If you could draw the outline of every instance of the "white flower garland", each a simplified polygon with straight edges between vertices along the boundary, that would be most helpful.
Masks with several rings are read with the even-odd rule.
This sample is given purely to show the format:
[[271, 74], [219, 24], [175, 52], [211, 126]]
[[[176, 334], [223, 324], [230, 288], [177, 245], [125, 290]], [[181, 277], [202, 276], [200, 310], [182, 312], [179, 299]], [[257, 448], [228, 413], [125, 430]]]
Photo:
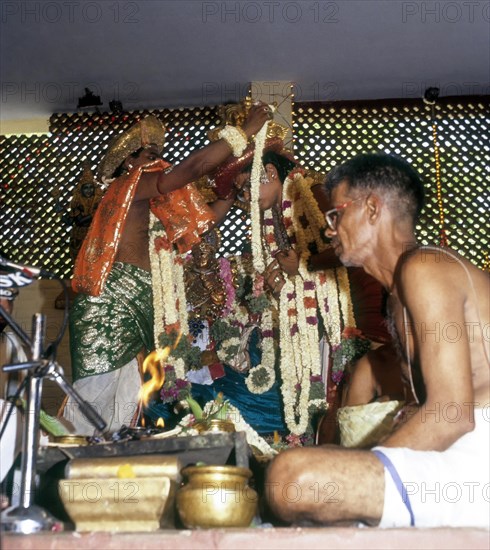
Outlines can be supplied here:
[[264, 249], [265, 252], [271, 259], [275, 257], [275, 254], [279, 252], [279, 249], [275, 239], [274, 227], [273, 212], [271, 208], [263, 212], [263, 222], [264, 244], [265, 244]]
[[[287, 222], [288, 230], [296, 240], [296, 250], [300, 256], [300, 262], [299, 271], [304, 280], [313, 280], [315, 285], [315, 292], [320, 308], [320, 312], [327, 311], [324, 320], [330, 345], [338, 345], [341, 340], [342, 328], [348, 326], [356, 327], [350, 292], [350, 288], [347, 270], [343, 267], [323, 272], [309, 273], [306, 268], [310, 254], [309, 249], [309, 244], [315, 242], [317, 247], [320, 252], [325, 249], [326, 245], [321, 238], [321, 232], [325, 226], [325, 221], [311, 190], [314, 180], [297, 172], [285, 182], [284, 196], [287, 202], [283, 208], [285, 221], [289, 217]], [[307, 217], [308, 223], [306, 229], [301, 222], [302, 217]]]
[[307, 243], [298, 242], [297, 237], [302, 235], [297, 228], [301, 225], [295, 211], [296, 204], [294, 187], [296, 178], [287, 178], [284, 184], [283, 218], [290, 240], [296, 239], [296, 250], [300, 256], [299, 274], [287, 281], [281, 292], [279, 308], [280, 324], [280, 346], [281, 359], [280, 363], [285, 420], [288, 428], [293, 434], [300, 435], [307, 429], [309, 418], [308, 409], [312, 375], [317, 374], [321, 371], [321, 363], [318, 324], [312, 321], [317, 319], [317, 304], [314, 280], [304, 267], [306, 262], [300, 261], [308, 250]]
[[158, 336], [163, 332], [164, 326], [165, 312], [164, 285], [160, 284], [161, 280], [160, 263], [159, 255], [156, 251], [154, 241], [157, 238], [166, 238], [166, 234], [163, 228], [159, 231], [154, 229], [155, 220], [157, 219], [152, 212], [150, 212], [149, 231], [149, 254], [151, 270], [154, 314], [154, 330], [155, 348], [159, 349]]
[[[294, 201], [294, 222], [296, 234], [296, 240], [302, 244], [301, 250], [305, 252], [305, 262], [308, 260], [309, 254], [307, 243], [315, 243], [318, 251], [320, 252], [327, 248], [322, 236], [326, 226], [326, 221], [324, 215], [320, 209], [311, 189], [315, 182], [312, 177], [305, 177], [300, 173], [295, 173], [293, 177], [293, 182], [294, 196], [290, 199]], [[309, 222], [305, 228], [300, 220], [305, 216]], [[301, 200], [294, 200], [298, 196]]]
[[[164, 331], [166, 326], [178, 324], [183, 337], [187, 336], [188, 330], [188, 317], [186, 305], [184, 278], [182, 260], [169, 241], [165, 230], [154, 214], [150, 210], [149, 229], [149, 251], [152, 281], [154, 313], [154, 327], [155, 349], [160, 349], [158, 338]], [[182, 358], [178, 358], [173, 362], [176, 378], [184, 379], [186, 374], [186, 367]], [[159, 247], [158, 252], [155, 244], [159, 242], [167, 241], [167, 246]]]
[[262, 158], [267, 134], [267, 130], [268, 124], [264, 124], [260, 131], [256, 134], [255, 141], [255, 147], [250, 180], [251, 182], [251, 222], [252, 250], [253, 264], [257, 273], [263, 273], [265, 269], [264, 260], [262, 254], [260, 206], [259, 208], [260, 179], [263, 168]]
[[[283, 398], [285, 419], [288, 429], [294, 434], [300, 435], [307, 429], [309, 418], [309, 405], [326, 407], [325, 400], [314, 400], [310, 403], [311, 376], [321, 374], [321, 362], [317, 318], [317, 305], [314, 275], [307, 273], [304, 260], [300, 265], [300, 275], [291, 280], [287, 280], [280, 297], [279, 309], [280, 349], [280, 365], [282, 382], [281, 391]], [[275, 350], [272, 336], [273, 322], [273, 312], [272, 308], [262, 314], [260, 324], [263, 336], [261, 364], [250, 370], [246, 382], [248, 389], [257, 394], [267, 391], [275, 380]], [[260, 221], [260, 211], [257, 207], [255, 222], [251, 227], [256, 229], [253, 241], [253, 272], [257, 274], [261, 262], [271, 263], [273, 253], [277, 251], [274, 235], [274, 228], [271, 210], [264, 212], [264, 246], [262, 245]], [[299, 224], [292, 219], [292, 207], [282, 204], [289, 236], [293, 240], [297, 234], [304, 235], [298, 228]], [[256, 171], [254, 187], [258, 196], [260, 181], [260, 172]], [[254, 374], [267, 378], [267, 383], [255, 384]], [[286, 180], [285, 187], [300, 180], [302, 174], [297, 174], [295, 178]], [[297, 249], [308, 252], [306, 239]], [[296, 207], [300, 201], [293, 201]], [[238, 267], [244, 267], [237, 262]]]
[[344, 327], [356, 327], [356, 325], [353, 308], [350, 290], [350, 286], [347, 269], [343, 267], [336, 269], [336, 273], [338, 286], [338, 292]]
[[[344, 325], [355, 326], [349, 292], [348, 280], [345, 270], [339, 271], [337, 280], [333, 271], [322, 273], [309, 273], [306, 268], [309, 252], [309, 243], [315, 242], [318, 250], [326, 247], [319, 236], [322, 217], [314, 199], [308, 179], [298, 172], [284, 182], [283, 214], [288, 234], [300, 256], [299, 276], [286, 280], [279, 299], [280, 365], [282, 383], [281, 387], [286, 425], [292, 434], [301, 435], [307, 430], [310, 407], [325, 408], [325, 399], [310, 399], [311, 377], [321, 375], [321, 362], [317, 318], [317, 311], [323, 312], [328, 303], [328, 312], [323, 317], [331, 345], [339, 344], [343, 317]], [[179, 324], [183, 333], [188, 331], [186, 302], [182, 260], [175, 252], [172, 246], [155, 248], [155, 239], [168, 240], [165, 229], [150, 231], [150, 255], [155, 312], [155, 340], [164, 330], [165, 326]], [[254, 273], [261, 274], [272, 259], [271, 252], [275, 252], [271, 211], [264, 213], [264, 238], [267, 246], [262, 245], [261, 216], [258, 203], [262, 166], [262, 155], [266, 137], [266, 125], [257, 136], [251, 179], [252, 252]], [[260, 323], [262, 334], [262, 359], [260, 364], [250, 370], [246, 382], [248, 389], [257, 394], [267, 391], [275, 381], [275, 345], [273, 335], [274, 308], [262, 312]], [[237, 420], [237, 429], [243, 426], [248, 442], [267, 454], [273, 449], [247, 424]], [[236, 301], [226, 320], [233, 325], [243, 328], [249, 323], [249, 314]], [[240, 345], [240, 338], [232, 338], [222, 343], [218, 355], [220, 360], [229, 362], [230, 351]], [[180, 358], [174, 365], [177, 378], [185, 378], [185, 366]], [[268, 383], [256, 384], [253, 375], [261, 373]], [[304, 229], [300, 219], [305, 214], [311, 224]], [[245, 270], [240, 257], [237, 257], [237, 269]], [[150, 229], [155, 226], [156, 218], [150, 214]]]
[[[271, 388], [275, 380], [275, 344], [273, 334], [273, 322], [274, 312], [270, 309], [265, 311], [261, 314], [260, 327], [262, 339], [261, 344], [261, 363], [251, 368], [248, 372], [245, 382], [248, 388], [252, 393], [259, 394], [263, 393]], [[237, 327], [243, 331], [246, 327], [257, 323], [251, 319], [250, 314], [246, 307], [235, 301], [232, 308], [226, 315], [226, 321], [232, 326]], [[231, 337], [221, 343], [220, 347], [217, 352], [219, 360], [232, 365], [234, 357], [231, 352], [235, 350], [240, 346], [241, 342], [240, 337]], [[246, 264], [241, 256], [237, 256], [235, 260], [237, 273], [243, 276], [254, 276], [253, 266], [248, 263]], [[267, 374], [267, 384], [255, 384], [254, 380], [259, 371], [264, 371], [264, 375]], [[254, 282], [257, 284], [257, 277]]]
[[237, 157], [241, 157], [247, 145], [247, 137], [245, 133], [241, 128], [229, 125], [226, 125], [218, 134], [219, 138], [224, 140], [229, 145], [232, 150], [233, 156]]
[[235, 425], [236, 431], [241, 431], [245, 432], [248, 444], [258, 449], [265, 457], [271, 457], [277, 454], [277, 452], [245, 421], [239, 409], [230, 404], [228, 406], [228, 417]]
[[[261, 394], [269, 390], [276, 380], [275, 367], [276, 352], [273, 332], [274, 326], [273, 318], [274, 316], [273, 307], [261, 313], [260, 325], [262, 335], [261, 350], [261, 363], [250, 370], [247, 377], [246, 382], [247, 387], [252, 393]], [[272, 214], [272, 210], [269, 209], [263, 213], [265, 226], [264, 233], [265, 246], [262, 242], [260, 225], [257, 230], [257, 234], [260, 241], [260, 249], [256, 244], [255, 251], [252, 255], [254, 272], [255, 284], [258, 282], [258, 277], [262, 277], [261, 272], [257, 271], [258, 258], [263, 264], [265, 270], [265, 264], [269, 264], [272, 260], [271, 250], [267, 245], [268, 232], [272, 231], [273, 237]], [[262, 370], [262, 377], [267, 376], [267, 383], [256, 384], [253, 379], [260, 374]], [[263, 280], [261, 279], [261, 288], [263, 288]]]
[[232, 355], [232, 350], [237, 349], [241, 344], [240, 338], [236, 337], [232, 337], [224, 341], [221, 345], [217, 352], [218, 357], [222, 363], [228, 363], [228, 364], [232, 363], [234, 356], [234, 352]]
[[[259, 394], [266, 392], [271, 388], [275, 381], [275, 356], [273, 332], [272, 310], [270, 309], [263, 312], [261, 319], [262, 341], [261, 349], [262, 355], [260, 364], [250, 369], [246, 381], [246, 386], [252, 393]], [[262, 369], [267, 376], [267, 383], [256, 385], [254, 382], [254, 376]]]
[[[241, 331], [245, 328], [249, 321], [249, 315], [245, 308], [235, 299], [230, 308], [226, 314], [226, 322], [230, 324], [231, 326], [239, 328]], [[238, 349], [241, 343], [240, 337], [232, 337], [223, 341], [217, 351], [218, 358], [224, 363], [232, 364], [235, 356], [234, 350]], [[244, 267], [241, 256], [235, 256], [236, 270], [238, 274], [244, 272]]]
[[332, 346], [338, 345], [341, 340], [342, 326], [341, 312], [339, 304], [338, 289], [335, 274], [335, 270], [327, 270], [323, 273], [315, 273], [315, 278], [318, 282], [317, 291], [317, 297], [321, 307], [326, 312], [324, 321], [329, 344]]

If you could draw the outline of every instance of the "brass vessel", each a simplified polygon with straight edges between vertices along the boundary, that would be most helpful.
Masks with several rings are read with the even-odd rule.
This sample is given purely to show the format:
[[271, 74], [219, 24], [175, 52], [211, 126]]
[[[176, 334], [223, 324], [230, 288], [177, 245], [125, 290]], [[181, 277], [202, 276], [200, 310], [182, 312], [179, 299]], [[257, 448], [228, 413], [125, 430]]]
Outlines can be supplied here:
[[209, 420], [205, 420], [198, 422], [194, 425], [195, 429], [200, 433], [231, 433], [235, 432], [235, 427], [234, 423], [228, 420], [211, 419]]
[[59, 481], [58, 486], [60, 495], [66, 511], [75, 524], [77, 531], [105, 531], [120, 532], [153, 531], [158, 530], [163, 522], [168, 500], [171, 492], [171, 480], [167, 477], [152, 477], [125, 479], [116, 477], [107, 479], [95, 478], [66, 479]]
[[189, 481], [177, 491], [177, 507], [181, 520], [185, 527], [190, 528], [248, 527], [257, 511], [258, 496], [255, 490], [247, 485], [252, 473], [249, 469], [235, 466], [193, 466], [182, 469], [182, 475]]
[[88, 445], [88, 440], [86, 436], [70, 434], [60, 436], [54, 436], [51, 438], [53, 443], [62, 446], [84, 446]]
[[117, 456], [108, 457], [72, 459], [65, 468], [66, 479], [58, 481], [59, 493], [66, 511], [76, 526], [76, 531], [150, 531], [174, 526], [175, 494], [179, 485], [181, 465], [178, 457], [159, 454], [153, 455]]

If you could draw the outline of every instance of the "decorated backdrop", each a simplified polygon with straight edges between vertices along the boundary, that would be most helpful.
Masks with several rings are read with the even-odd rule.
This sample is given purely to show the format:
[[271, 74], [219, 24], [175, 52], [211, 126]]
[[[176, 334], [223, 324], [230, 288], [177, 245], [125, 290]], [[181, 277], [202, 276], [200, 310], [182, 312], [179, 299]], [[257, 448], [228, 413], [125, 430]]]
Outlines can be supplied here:
[[[294, 124], [295, 154], [304, 165], [323, 172], [360, 151], [382, 150], [398, 154], [413, 164], [422, 174], [426, 183], [428, 204], [417, 228], [420, 241], [425, 244], [437, 243], [444, 237], [447, 243], [483, 269], [487, 264], [490, 248], [488, 233], [490, 205], [490, 108], [489, 97], [443, 98], [433, 107], [417, 100], [352, 103], [295, 103], [294, 108]], [[129, 127], [140, 118], [150, 113], [159, 117], [168, 128], [164, 156], [172, 163], [179, 162], [191, 151], [208, 143], [207, 132], [219, 123], [218, 107], [199, 107], [185, 109], [142, 111], [127, 113], [92, 113], [54, 114], [50, 120], [50, 133], [43, 135], [0, 136], [2, 159], [0, 202], [1, 252], [14, 261], [42, 267], [64, 278], [70, 278], [73, 264], [69, 248], [75, 218], [69, 213], [74, 191], [87, 164], [94, 172], [112, 136]], [[222, 226], [221, 255], [239, 252], [246, 237], [249, 221], [242, 211], [233, 210]]]

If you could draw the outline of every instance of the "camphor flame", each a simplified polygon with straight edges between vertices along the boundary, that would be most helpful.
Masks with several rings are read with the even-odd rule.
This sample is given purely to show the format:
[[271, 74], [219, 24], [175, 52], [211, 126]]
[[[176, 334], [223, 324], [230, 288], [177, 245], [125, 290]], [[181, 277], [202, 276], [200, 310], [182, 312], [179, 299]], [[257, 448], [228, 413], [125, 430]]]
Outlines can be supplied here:
[[152, 394], [163, 386], [165, 379], [165, 373], [163, 365], [164, 361], [167, 359], [171, 352], [171, 349], [168, 345], [167, 347], [158, 349], [150, 353], [145, 359], [142, 367], [143, 373], [148, 372], [152, 377], [141, 386], [138, 394], [138, 398], [143, 405], [147, 405]]
[[165, 425], [164, 419], [161, 417], [159, 417], [156, 423], [156, 427], [161, 428], [163, 428]]

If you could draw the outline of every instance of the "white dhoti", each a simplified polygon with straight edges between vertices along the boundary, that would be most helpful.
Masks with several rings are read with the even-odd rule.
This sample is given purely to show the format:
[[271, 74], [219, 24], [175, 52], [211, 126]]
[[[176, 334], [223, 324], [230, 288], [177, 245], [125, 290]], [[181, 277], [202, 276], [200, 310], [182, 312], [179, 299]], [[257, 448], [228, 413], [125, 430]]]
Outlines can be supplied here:
[[384, 509], [379, 527], [404, 527], [412, 525], [419, 527], [467, 527], [490, 528], [490, 407], [475, 409], [475, 429], [459, 439], [449, 448], [443, 452], [431, 451], [420, 451], [404, 448], [375, 447], [372, 451], [378, 451], [388, 459], [388, 466], [385, 461], [385, 488]]
[[[107, 423], [106, 431], [113, 432], [118, 430], [124, 425], [129, 426], [138, 408], [138, 393], [141, 383], [137, 359], [135, 358], [121, 368], [109, 372], [80, 379], [74, 382], [73, 387], [82, 398], [90, 403], [97, 412]], [[76, 402], [70, 396], [64, 409], [63, 415], [74, 427], [77, 434], [88, 436], [94, 435], [95, 428], [81, 412]]]

